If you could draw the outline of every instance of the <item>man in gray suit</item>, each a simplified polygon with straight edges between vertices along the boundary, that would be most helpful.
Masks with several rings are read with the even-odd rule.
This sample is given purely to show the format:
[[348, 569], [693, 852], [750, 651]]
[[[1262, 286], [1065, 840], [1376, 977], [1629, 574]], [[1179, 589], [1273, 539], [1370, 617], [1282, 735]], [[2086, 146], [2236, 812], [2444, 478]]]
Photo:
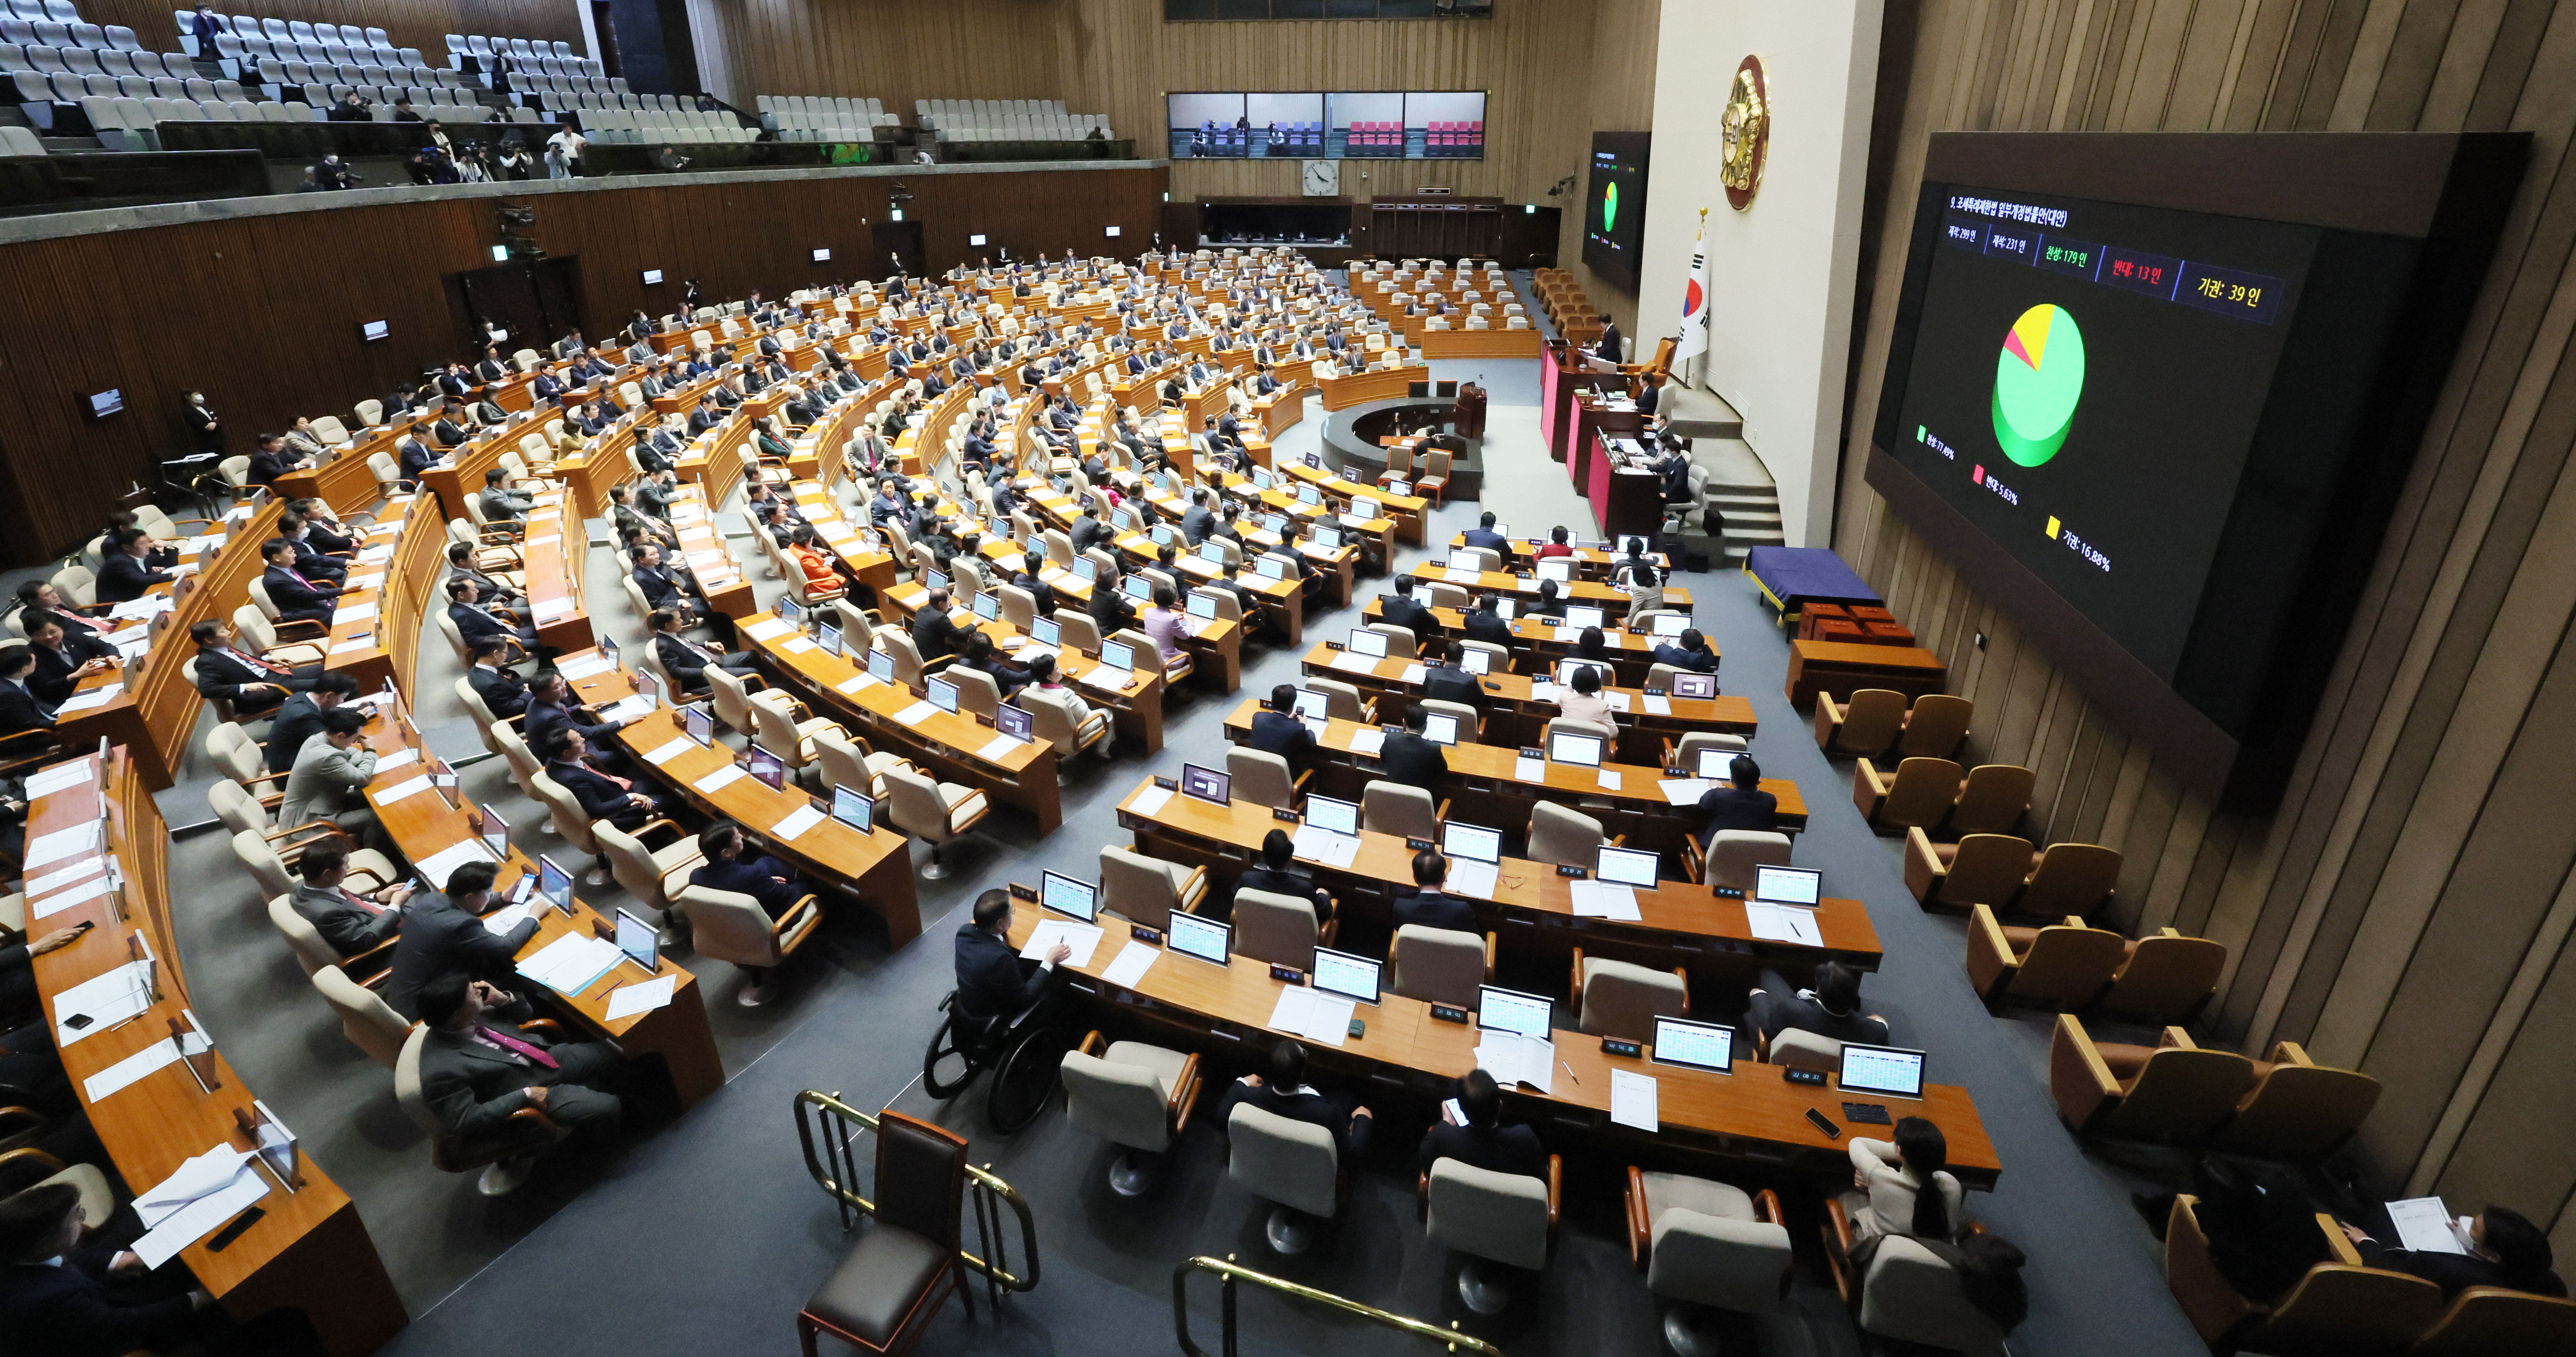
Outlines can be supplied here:
[[373, 776], [378, 756], [360, 744], [368, 714], [356, 708], [336, 707], [322, 714], [320, 732], [307, 738], [296, 754], [288, 775], [279, 812], [281, 824], [293, 826], [316, 820], [331, 820], [369, 846], [385, 851], [385, 836], [363, 793]]
[[[429, 1025], [419, 1058], [422, 1095], [443, 1127], [460, 1138], [478, 1139], [501, 1133], [517, 1112], [533, 1107], [562, 1129], [596, 1144], [613, 1139], [623, 1114], [623, 1100], [604, 1086], [623, 1083], [624, 1061], [606, 1042], [561, 1042], [499, 1018], [497, 1007], [511, 997], [488, 983], [453, 971], [433, 978], [420, 992], [421, 1019]], [[525, 1156], [496, 1165], [486, 1186], [505, 1189], [523, 1179], [529, 1166]]]
[[374, 898], [346, 888], [347, 850], [336, 842], [322, 841], [306, 849], [297, 865], [302, 879], [290, 897], [290, 903], [342, 957], [354, 957], [374, 949], [395, 938], [401, 926], [400, 904], [413, 892], [408, 883], [391, 886]]
[[[435, 978], [454, 971], [476, 979], [504, 983], [511, 976], [518, 951], [537, 934], [539, 922], [533, 917], [521, 921], [506, 934], [493, 934], [478, 916], [490, 903], [490, 890], [497, 876], [495, 864], [487, 861], [462, 864], [449, 874], [444, 894], [418, 893], [405, 902], [397, 947], [383, 995], [387, 1003], [404, 1016], [417, 1016], [420, 993]], [[504, 996], [495, 1010], [512, 1021], [524, 1021], [534, 1011], [526, 1000]]]
[[480, 496], [480, 506], [487, 523], [522, 523], [527, 512], [536, 504], [533, 497], [521, 494], [510, 489], [507, 483], [508, 472], [499, 466], [486, 471], [484, 488]]

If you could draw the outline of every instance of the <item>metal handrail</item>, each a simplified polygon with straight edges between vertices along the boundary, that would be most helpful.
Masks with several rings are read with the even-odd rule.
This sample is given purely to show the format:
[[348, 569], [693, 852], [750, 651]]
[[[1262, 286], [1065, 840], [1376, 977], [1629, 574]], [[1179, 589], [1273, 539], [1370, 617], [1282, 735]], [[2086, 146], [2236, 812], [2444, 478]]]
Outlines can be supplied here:
[[1505, 1357], [1500, 1347], [1451, 1328], [1444, 1330], [1430, 1323], [1394, 1313], [1349, 1298], [1244, 1268], [1227, 1259], [1199, 1255], [1176, 1265], [1173, 1276], [1174, 1323], [1181, 1350], [1188, 1357], [1220, 1357], [1196, 1346], [1190, 1331], [1186, 1286], [1193, 1272], [1209, 1272], [1221, 1278], [1221, 1357], [1238, 1357], [1237, 1284], [1245, 1281], [1279, 1294], [1352, 1314], [1396, 1331], [1445, 1345], [1449, 1352]]
[[[1040, 1258], [1033, 1216], [1022, 1194], [987, 1169], [968, 1164], [964, 1168], [974, 1191], [970, 1194], [979, 1245], [993, 1261], [959, 1248], [958, 1259], [985, 1276], [998, 1299], [999, 1291], [1026, 1292], [1039, 1284]], [[874, 1215], [875, 1205], [849, 1185], [859, 1182], [858, 1158], [853, 1149], [853, 1124], [871, 1134], [879, 1131], [878, 1117], [844, 1103], [838, 1094], [809, 1089], [797, 1093], [794, 1104], [800, 1141], [809, 1175], [836, 1201], [844, 1231], [855, 1229], [859, 1215]], [[1026, 1271], [1025, 1278], [1009, 1270], [1001, 1217], [1004, 1204], [1017, 1216]], [[816, 1127], [806, 1115], [807, 1108], [845, 1123], [835, 1132], [828, 1127], [817, 1157]]]

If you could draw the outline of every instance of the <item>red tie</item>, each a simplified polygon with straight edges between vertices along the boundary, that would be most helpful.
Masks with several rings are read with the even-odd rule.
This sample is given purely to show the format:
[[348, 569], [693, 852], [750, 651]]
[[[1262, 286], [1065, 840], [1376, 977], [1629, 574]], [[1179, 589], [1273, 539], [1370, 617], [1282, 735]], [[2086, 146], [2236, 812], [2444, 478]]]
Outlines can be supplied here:
[[345, 898], [363, 908], [372, 914], [381, 914], [388, 908], [355, 893], [342, 888], [342, 893]]
[[263, 657], [245, 652], [233, 652], [248, 664], [268, 673], [285, 673], [290, 671], [286, 666], [267, 660]]
[[484, 1043], [517, 1055], [523, 1059], [548, 1069], [559, 1069], [559, 1063], [541, 1048], [487, 1026], [475, 1028], [474, 1037]]
[[593, 770], [605, 779], [610, 781], [623, 791], [631, 791], [633, 784], [630, 780], [625, 779], [609, 774], [593, 765]]

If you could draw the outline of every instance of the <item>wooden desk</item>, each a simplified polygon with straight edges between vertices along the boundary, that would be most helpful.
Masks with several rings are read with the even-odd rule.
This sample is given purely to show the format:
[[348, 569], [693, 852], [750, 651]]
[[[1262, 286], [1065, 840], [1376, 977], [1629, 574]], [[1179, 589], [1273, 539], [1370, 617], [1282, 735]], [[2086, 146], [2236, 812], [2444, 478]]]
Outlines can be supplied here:
[[[1134, 739], [1148, 756], [1159, 753], [1163, 745], [1165, 676], [1159, 666], [1132, 668], [1124, 685], [1114, 690], [1083, 679], [1104, 668], [1098, 658], [1064, 645], [1049, 651], [1003, 619], [980, 620], [967, 617], [991, 637], [1005, 655], [1019, 662], [1046, 652], [1055, 656], [1060, 676], [1078, 686], [1087, 703], [1108, 708], [1114, 728], [1123, 736]], [[880, 596], [888, 624], [905, 627], [926, 596], [926, 587], [910, 583]], [[1087, 602], [1089, 586], [1059, 570], [1055, 578], [1044, 580], [1059, 595], [1059, 610], [1068, 605], [1078, 610]]]
[[[1537, 576], [1491, 571], [1453, 571], [1436, 561], [1418, 561], [1408, 572], [1418, 581], [1447, 584], [1472, 591], [1536, 600], [1542, 582]], [[1630, 609], [1630, 597], [1624, 588], [1592, 580], [1577, 578], [1559, 584], [1559, 595], [1571, 606], [1600, 608], [1613, 619], [1623, 619]], [[1688, 589], [1666, 584], [1663, 606], [1688, 614], [1694, 602]]]
[[1661, 529], [1663, 509], [1662, 478], [1644, 466], [1642, 459], [1628, 453], [1637, 446], [1624, 438], [1613, 443], [1597, 440], [1589, 464], [1584, 493], [1604, 537], [1633, 535], [1653, 538]]
[[1397, 534], [1406, 541], [1420, 546], [1424, 541], [1423, 519], [1429, 508], [1429, 501], [1421, 496], [1392, 494], [1378, 487], [1359, 483], [1302, 462], [1294, 462], [1283, 468], [1289, 476], [1315, 485], [1325, 492], [1343, 499], [1366, 498], [1378, 504], [1385, 515], [1394, 520]]
[[[1575, 580], [1609, 582], [1617, 563], [1631, 559], [1613, 551], [1587, 547], [1573, 547], [1570, 554], [1549, 559], [1573, 562]], [[1513, 537], [1503, 564], [1507, 567], [1534, 564], [1534, 550], [1545, 543], [1545, 538]], [[1657, 566], [1659, 572], [1669, 571], [1673, 562], [1662, 552], [1649, 551], [1642, 558]], [[1447, 544], [1451, 552], [1467, 548], [1464, 531], [1452, 535]]]
[[714, 523], [702, 487], [685, 486], [682, 498], [672, 501], [670, 522], [681, 539], [680, 561], [693, 572], [712, 607], [737, 621], [759, 610], [753, 588]]
[[[1525, 782], [1517, 774], [1518, 747], [1460, 743], [1443, 751], [1448, 772], [1434, 796], [1452, 801], [1455, 816], [1477, 823], [1525, 828], [1532, 805], [1540, 799], [1575, 807], [1603, 822], [1607, 835], [1627, 838], [1626, 848], [1678, 853], [1683, 841], [1706, 826], [1695, 804], [1672, 805], [1659, 785], [1669, 777], [1659, 765], [1605, 763], [1598, 769], [1544, 761], [1539, 779]], [[1379, 728], [1336, 717], [1317, 741], [1320, 759], [1309, 790], [1356, 802], [1379, 775], [1376, 756], [1355, 753], [1353, 739], [1363, 731], [1377, 732]], [[1760, 786], [1777, 797], [1776, 830], [1792, 836], [1804, 830], [1808, 812], [1797, 784], [1787, 778], [1764, 778]], [[1225, 720], [1228, 740], [1245, 740], [1261, 699], [1247, 698]], [[1615, 790], [1601, 785], [1600, 774], [1616, 774], [1620, 784]]]
[[[868, 905], [885, 923], [891, 948], [900, 948], [918, 936], [922, 928], [907, 837], [883, 826], [864, 836], [828, 817], [791, 841], [776, 838], [769, 831], [782, 820], [815, 801], [801, 791], [772, 789], [746, 775], [710, 793], [695, 784], [734, 764], [734, 757], [721, 746], [701, 748], [687, 741], [675, 712], [667, 710], [621, 731], [618, 738], [634, 756], [635, 765], [703, 813], [735, 820], [770, 851]], [[614, 671], [577, 682], [586, 704], [620, 699], [632, 688], [623, 673]], [[669, 747], [674, 740], [688, 745], [659, 764], [647, 756]]]
[[1372, 367], [1317, 381], [1325, 410], [1334, 411], [1365, 403], [1406, 397], [1413, 383], [1431, 381], [1431, 370], [1426, 364], [1388, 368]]
[[416, 654], [419, 643], [421, 575], [443, 583], [441, 548], [445, 536], [432, 495], [416, 494], [388, 504], [392, 515], [356, 532], [359, 550], [346, 579], [348, 590], [338, 598], [328, 636], [323, 641], [325, 669], [350, 677], [361, 693], [377, 689], [390, 677], [402, 682], [395, 658], [406, 650]]
[[1446, 330], [1423, 328], [1416, 342], [1426, 358], [1433, 361], [1487, 358], [1533, 359], [1540, 355], [1541, 337], [1535, 328], [1510, 329], [1500, 326], [1501, 316], [1488, 317], [1496, 323], [1495, 328], [1481, 330], [1454, 328]]
[[[607, 1007], [614, 985], [570, 996], [529, 986], [588, 1035], [610, 1040], [629, 1056], [653, 1051], [665, 1058], [682, 1107], [692, 1106], [722, 1086], [726, 1077], [704, 1008], [702, 989], [691, 973], [662, 956], [656, 974], [678, 977], [671, 1005], [611, 1021]], [[392, 716], [375, 714], [365, 736], [380, 757], [379, 772], [367, 789], [368, 801], [384, 828], [410, 861], [418, 863], [478, 835], [479, 810], [459, 788], [420, 788], [386, 799], [429, 771], [443, 772], [413, 738], [400, 705]], [[609, 919], [578, 898], [578, 879], [588, 866], [568, 855], [556, 861], [576, 878], [573, 916], [550, 911], [518, 956], [523, 961], [568, 932], [589, 932]], [[496, 879], [494, 900], [504, 900], [520, 876], [537, 871], [536, 862], [513, 846]], [[402, 767], [383, 768], [382, 758], [409, 749], [416, 756]], [[620, 964], [625, 981], [638, 978], [635, 970]]]
[[[166, 861], [167, 828], [143, 778], [120, 750], [103, 767], [96, 753], [75, 761], [90, 772], [83, 782], [34, 799], [26, 826], [30, 844], [47, 834], [99, 822], [102, 794], [107, 807], [101, 850], [120, 865], [123, 918], [111, 896], [98, 897], [31, 921], [37, 933], [87, 923], [96, 925], [77, 942], [33, 960], [34, 975], [50, 1021], [61, 1021], [60, 993], [130, 962], [129, 938], [140, 934], [159, 961], [160, 997], [139, 1018], [97, 1031], [61, 1049], [62, 1064], [118, 1174], [135, 1193], [160, 1185], [187, 1160], [219, 1145], [246, 1147], [234, 1113], [251, 1109], [254, 1097], [218, 1046], [209, 1053], [215, 1089], [205, 1093], [184, 1062], [175, 1062], [99, 1100], [87, 1098], [85, 1080], [171, 1036], [171, 1022], [189, 1023], [187, 976], [169, 923], [174, 899]], [[336, 1357], [360, 1357], [377, 1349], [409, 1320], [352, 1200], [318, 1165], [305, 1158], [298, 1191], [282, 1191], [272, 1174], [261, 1218], [219, 1253], [200, 1240], [180, 1251], [179, 1259], [234, 1318], [248, 1319], [281, 1305], [302, 1308]], [[55, 872], [88, 854], [40, 868]]]
[[[1653, 701], [1641, 688], [1605, 687], [1601, 696], [1625, 714], [1617, 755], [1624, 763], [1665, 764], [1665, 746], [1696, 730], [1755, 736], [1758, 722], [1749, 698], [1724, 694], [1710, 699], [1683, 699], [1657, 694], [1666, 711], [1652, 711]], [[1382, 724], [1398, 724], [1421, 694], [1425, 662], [1392, 657], [1373, 658], [1320, 643], [1301, 657], [1301, 672], [1349, 683], [1376, 702], [1376, 714]], [[1517, 747], [1542, 744], [1545, 725], [1562, 714], [1551, 691], [1539, 696], [1539, 685], [1550, 680], [1517, 673], [1495, 673], [1482, 677], [1483, 743]]]
[[564, 492], [554, 491], [538, 496], [538, 505], [527, 513], [526, 535], [519, 545], [524, 571], [523, 590], [540, 643], [566, 653], [587, 649], [595, 640], [583, 585], [588, 556], [587, 526], [564, 502]]
[[1946, 690], [1946, 667], [1934, 654], [1922, 648], [1791, 639], [1785, 691], [1793, 705], [1804, 705], [1820, 692], [1846, 702], [1854, 691], [1865, 688], [1891, 689], [1905, 694], [1909, 699]]
[[1560, 341], [1547, 341], [1543, 346], [1540, 368], [1542, 382], [1541, 433], [1552, 461], [1566, 462], [1574, 438], [1576, 421], [1573, 407], [1579, 393], [1624, 387], [1625, 379], [1618, 374], [1591, 370], [1587, 354]]
[[1057, 773], [1059, 753], [1048, 741], [1010, 742], [970, 713], [935, 711], [908, 721], [899, 719], [922, 701], [908, 688], [874, 682], [857, 661], [828, 651], [770, 614], [761, 614], [739, 629], [742, 642], [814, 712], [837, 720], [876, 749], [904, 754], [940, 779], [983, 789], [990, 798], [1020, 806], [1038, 819], [1041, 835], [1055, 831], [1062, 819]]
[[[1839, 1090], [1787, 1084], [1777, 1068], [1743, 1060], [1727, 1075], [1603, 1054], [1593, 1036], [1566, 1030], [1554, 1042], [1560, 1067], [1548, 1095], [1518, 1085], [1505, 1090], [1516, 1117], [1597, 1137], [1613, 1153], [1674, 1149], [1722, 1162], [1789, 1163], [1824, 1179], [1850, 1181], [1847, 1144], [1816, 1129], [1804, 1114], [1815, 1107], [1840, 1124]], [[1264, 963], [1237, 956], [1223, 967], [1175, 954], [1160, 956], [1133, 987], [1113, 987], [1101, 976], [1132, 937], [1130, 924], [1106, 913], [1098, 920], [1104, 932], [1087, 965], [1065, 968], [1075, 988], [1138, 1018], [1183, 1033], [1184, 1044], [1216, 1050], [1260, 1050], [1278, 1037], [1266, 1027], [1281, 988]], [[1433, 1019], [1426, 1003], [1390, 993], [1361, 1011], [1366, 1033], [1339, 1046], [1310, 1044], [1311, 1061], [1320, 1071], [1401, 1088], [1427, 1108], [1453, 1093], [1455, 1080], [1473, 1068], [1478, 1029]], [[1966, 1089], [1928, 1084], [1919, 1101], [1867, 1094], [1894, 1118], [1918, 1114], [1939, 1123], [1949, 1143], [1949, 1169], [1967, 1185], [1991, 1190], [2002, 1168]], [[1613, 1124], [1608, 1117], [1612, 1069], [1626, 1069], [1657, 1079], [1660, 1131], [1651, 1135]], [[1040, 915], [1036, 907], [1015, 899], [1010, 941], [1024, 946]]]
[[[1515, 666], [1525, 673], [1535, 676], [1553, 673], [1558, 662], [1571, 656], [1576, 640], [1558, 639], [1556, 619], [1521, 616], [1509, 620], [1513, 639], [1508, 647]], [[1618, 687], [1641, 688], [1651, 668], [1655, 637], [1637, 635], [1618, 626], [1603, 629], [1603, 647]], [[1443, 636], [1464, 638], [1463, 611], [1436, 606], [1429, 609]], [[1382, 621], [1382, 598], [1372, 598], [1362, 607], [1362, 622]]]
[[[1716, 897], [1707, 887], [1676, 879], [1636, 891], [1641, 921], [1630, 923], [1575, 916], [1570, 885], [1551, 865], [1507, 857], [1498, 864], [1496, 890], [1490, 898], [1475, 897], [1481, 927], [1502, 932], [1502, 946], [1516, 952], [1538, 945], [1560, 955], [1572, 947], [1661, 967], [1701, 964], [1722, 956], [1753, 957], [1799, 969], [1830, 958], [1874, 971], [1884, 954], [1862, 901], [1826, 898], [1816, 912], [1821, 948], [1754, 936], [1741, 899]], [[1232, 879], [1257, 862], [1262, 842], [1273, 828], [1287, 828], [1266, 806], [1243, 799], [1221, 806], [1173, 792], [1148, 814], [1135, 807], [1156, 788], [1148, 777], [1119, 803], [1119, 823], [1136, 834], [1137, 851], [1166, 860], [1205, 866], [1216, 876]], [[1301, 858], [1300, 865], [1337, 896], [1343, 917], [1362, 918], [1391, 930], [1394, 898], [1413, 887], [1412, 850], [1403, 837], [1362, 830], [1359, 852], [1347, 868]]]

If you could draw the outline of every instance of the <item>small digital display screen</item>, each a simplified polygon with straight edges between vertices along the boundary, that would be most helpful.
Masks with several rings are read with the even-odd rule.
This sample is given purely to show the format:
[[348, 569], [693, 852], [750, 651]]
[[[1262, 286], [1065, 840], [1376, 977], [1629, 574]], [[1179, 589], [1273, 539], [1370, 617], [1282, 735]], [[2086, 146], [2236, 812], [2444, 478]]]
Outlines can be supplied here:
[[1216, 599], [1212, 596], [1194, 591], [1187, 601], [1187, 612], [1190, 617], [1201, 620], [1214, 620], [1218, 617]]
[[895, 681], [895, 671], [891, 654], [884, 651], [871, 651], [867, 663], [868, 672], [877, 681], [890, 684]]
[[1152, 584], [1140, 575], [1129, 575], [1122, 579], [1120, 589], [1125, 595], [1140, 602], [1150, 602], [1152, 595]]
[[1425, 713], [1423, 737], [1433, 742], [1445, 746], [1453, 746], [1457, 743], [1458, 725], [1456, 716], [1445, 713]]
[[382, 320], [362, 322], [361, 327], [362, 340], [369, 342], [384, 340], [389, 336], [389, 322]]
[[748, 754], [748, 770], [751, 776], [773, 790], [783, 790], [786, 778], [786, 767], [782, 760], [775, 754], [758, 745], [752, 745]]
[[1032, 635], [1039, 644], [1051, 648], [1060, 646], [1060, 625], [1053, 620], [1048, 618], [1035, 618], [1031, 630]]
[[1760, 901], [1809, 906], [1818, 905], [1820, 895], [1820, 872], [1815, 870], [1763, 865], [1757, 868], [1757, 878], [1752, 897]]
[[926, 682], [927, 695], [932, 704], [945, 712], [956, 713], [958, 709], [957, 687], [941, 678], [931, 677]]
[[977, 618], [987, 621], [999, 620], [999, 606], [997, 597], [992, 594], [977, 594], [971, 609]]
[[1364, 1003], [1377, 1004], [1380, 993], [1380, 962], [1369, 958], [1319, 947], [1315, 952], [1312, 980], [1314, 988]]
[[1596, 607], [1569, 606], [1564, 612], [1564, 626], [1576, 629], [1601, 627], [1605, 625], [1606, 614], [1603, 609]]
[[1181, 779], [1182, 790], [1188, 796], [1220, 805], [1230, 804], [1230, 775], [1194, 764], [1184, 764]]
[[1502, 837], [1498, 830], [1467, 824], [1452, 820], [1443, 824], [1442, 851], [1448, 856], [1488, 863], [1499, 862]]
[[1601, 881], [1637, 887], [1652, 888], [1657, 880], [1659, 856], [1656, 852], [1604, 847], [1599, 852], [1596, 873]]
[[1839, 1084], [1846, 1091], [1861, 1091], [1906, 1098], [1919, 1098], [1922, 1088], [1925, 1053], [1921, 1051], [1846, 1043], [1843, 1048]]
[[1124, 670], [1133, 669], [1135, 657], [1132, 646], [1125, 642], [1103, 641], [1100, 654], [1101, 662], [1105, 667]]
[[1357, 803], [1319, 796], [1308, 796], [1306, 806], [1306, 821], [1317, 828], [1344, 835], [1356, 835], [1359, 831], [1359, 807]]
[[1294, 711], [1300, 718], [1319, 721], [1329, 719], [1329, 700], [1326, 694], [1315, 690], [1297, 689], [1294, 701]]
[[641, 271], [641, 280], [644, 285], [656, 285], [662, 283], [664, 279], [664, 271], [660, 269], [646, 269]]
[[691, 706], [682, 709], [685, 732], [689, 737], [703, 747], [711, 747], [714, 742], [712, 715], [703, 707]]
[[1488, 675], [1491, 671], [1492, 656], [1490, 652], [1475, 648], [1469, 648], [1462, 651], [1460, 664], [1467, 672], [1480, 676]]
[[1486, 985], [1480, 987], [1478, 1021], [1480, 1027], [1546, 1040], [1550, 1037], [1552, 1004], [1546, 997]]
[[1668, 1017], [1657, 1017], [1651, 1045], [1651, 1057], [1655, 1062], [1724, 1073], [1729, 1072], [1733, 1056], [1733, 1031], [1731, 1027], [1694, 1022]]
[[1096, 913], [1097, 893], [1096, 885], [1049, 871], [1042, 873], [1041, 904], [1046, 908], [1088, 922], [1093, 921]]
[[1230, 926], [1176, 910], [1170, 917], [1166, 935], [1171, 949], [1191, 957], [1221, 965], [1226, 964], [1229, 952]]
[[813, 248], [811, 252], [811, 261], [816, 263], [829, 262], [832, 256], [830, 248]]
[[1684, 699], [1703, 700], [1713, 699], [1717, 694], [1716, 676], [1705, 674], [1684, 674], [1675, 676], [1671, 681], [1671, 696]]
[[1690, 619], [1687, 615], [1678, 613], [1664, 613], [1652, 618], [1652, 634], [1659, 638], [1677, 638], [1685, 631], [1690, 629]]
[[868, 797], [849, 787], [834, 787], [833, 792], [831, 818], [861, 833], [872, 833], [874, 805]]
[[574, 877], [549, 857], [541, 856], [539, 860], [538, 893], [559, 908], [569, 911], [573, 898]]
[[1375, 658], [1385, 657], [1388, 653], [1389, 638], [1385, 634], [1362, 628], [1354, 628], [1349, 634], [1346, 647], [1354, 653]]
[[658, 930], [654, 925], [622, 907], [616, 910], [615, 934], [617, 947], [628, 958], [649, 972], [658, 971]]
[[1593, 767], [1598, 767], [1602, 759], [1603, 742], [1599, 737], [1573, 732], [1559, 731], [1550, 736], [1549, 759], [1554, 762]]

